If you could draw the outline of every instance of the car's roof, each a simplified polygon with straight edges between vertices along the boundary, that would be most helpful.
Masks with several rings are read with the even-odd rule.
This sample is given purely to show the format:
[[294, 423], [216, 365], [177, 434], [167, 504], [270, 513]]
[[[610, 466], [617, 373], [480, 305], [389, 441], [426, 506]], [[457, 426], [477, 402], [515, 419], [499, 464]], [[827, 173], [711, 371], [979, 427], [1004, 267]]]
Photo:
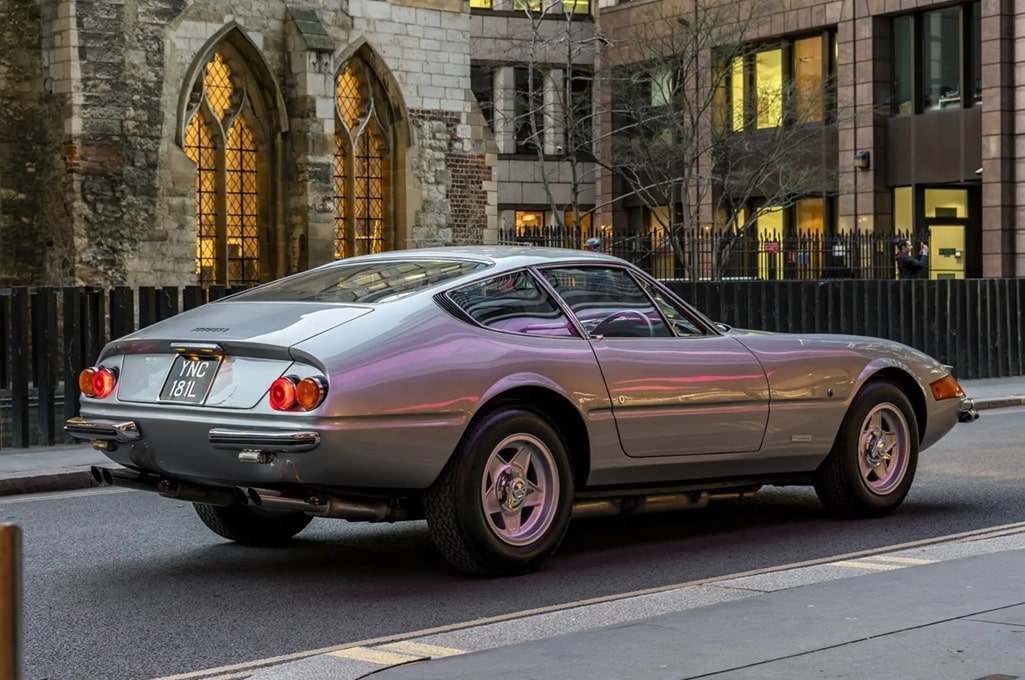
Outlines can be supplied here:
[[624, 264], [623, 260], [606, 254], [589, 251], [560, 248], [549, 248], [526, 246], [447, 246], [409, 249], [352, 257], [331, 264], [349, 264], [364, 261], [426, 259], [461, 259], [483, 261], [505, 268], [515, 268], [536, 265], [551, 264], [563, 261], [588, 261]]

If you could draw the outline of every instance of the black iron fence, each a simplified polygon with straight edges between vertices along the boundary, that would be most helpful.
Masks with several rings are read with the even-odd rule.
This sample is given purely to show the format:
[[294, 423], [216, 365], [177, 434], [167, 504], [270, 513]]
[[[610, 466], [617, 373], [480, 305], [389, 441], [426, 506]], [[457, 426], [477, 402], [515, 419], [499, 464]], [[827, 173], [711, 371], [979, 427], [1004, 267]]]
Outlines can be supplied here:
[[910, 233], [880, 234], [859, 232], [832, 234], [810, 231], [787, 233], [748, 230], [742, 235], [727, 237], [709, 230], [680, 236], [675, 246], [660, 228], [643, 234], [599, 230], [579, 230], [568, 227], [549, 226], [530, 228], [517, 227], [500, 230], [499, 243], [507, 245], [526, 245], [580, 249], [587, 238], [599, 238], [602, 251], [630, 261], [659, 279], [716, 280], [896, 279], [894, 241], [906, 237], [916, 243], [927, 239]]
[[79, 393], [77, 377], [82, 369], [91, 365], [105, 343], [183, 311], [222, 297], [234, 291], [221, 286], [191, 288], [119, 287], [108, 289], [85, 287], [0, 288], [0, 448], [55, 444], [66, 441], [62, 428], [65, 419], [77, 414]]
[[[875, 336], [897, 340], [920, 349], [955, 367], [960, 378], [984, 378], [1025, 374], [1025, 324], [1022, 312], [1025, 305], [1025, 279], [916, 280], [912, 281], [857, 280], [786, 281], [682, 281], [667, 281], [679, 294], [714, 319], [737, 327], [796, 333], [829, 332]], [[65, 441], [62, 428], [65, 419], [77, 413], [79, 371], [93, 363], [103, 345], [109, 340], [226, 294], [224, 288], [138, 288], [18, 288], [0, 290], [0, 448], [51, 445]]]

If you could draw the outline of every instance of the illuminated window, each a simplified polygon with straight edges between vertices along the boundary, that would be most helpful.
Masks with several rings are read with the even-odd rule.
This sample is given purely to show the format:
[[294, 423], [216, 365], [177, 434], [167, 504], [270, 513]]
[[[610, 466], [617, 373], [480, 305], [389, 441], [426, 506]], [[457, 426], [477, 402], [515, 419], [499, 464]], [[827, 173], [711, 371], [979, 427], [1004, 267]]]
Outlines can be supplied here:
[[217, 52], [205, 66], [193, 89], [184, 140], [184, 152], [196, 164], [196, 276], [199, 284], [250, 285], [260, 282], [260, 253], [259, 166], [256, 139], [249, 120], [252, 113], [245, 107], [248, 97], [240, 76], [222, 52]]
[[335, 257], [339, 259], [363, 254], [383, 252], [394, 248], [394, 230], [390, 227], [391, 203], [390, 183], [392, 158], [388, 111], [381, 87], [366, 63], [355, 57], [343, 67], [336, 78], [335, 99], [336, 107], [335, 166], [334, 174], [336, 194]]
[[743, 57], [737, 57], [732, 60], [731, 69], [730, 87], [732, 102], [732, 125], [734, 130], [742, 130], [745, 126], [745, 78], [744, 61]]
[[830, 52], [836, 48], [835, 35], [830, 32], [804, 38], [785, 41], [770, 48], [758, 50], [746, 56], [735, 56], [722, 65], [729, 69], [723, 92], [716, 95], [729, 101], [716, 104], [729, 111], [728, 117], [723, 113], [724, 122], [729, 122], [733, 130], [774, 128], [787, 124], [821, 123], [832, 112], [826, 108], [831, 94], [834, 60], [829, 58]]
[[794, 41], [794, 62], [795, 98], [794, 106], [796, 122], [821, 122], [823, 118], [824, 77], [822, 36], [815, 36]]
[[[555, 5], [551, 0], [513, 0], [513, 10], [528, 10], [532, 12], [543, 12], [552, 13]], [[589, 14], [590, 10], [590, 4], [589, 0], [563, 0], [563, 7], [564, 13], [579, 14]], [[487, 2], [487, 7], [491, 7], [491, 0], [477, 0]], [[473, 5], [474, 0], [471, 0], [471, 7], [480, 6], [482, 7], [486, 5]]]
[[760, 129], [778, 127], [782, 124], [783, 102], [782, 49], [774, 49], [757, 53], [755, 61], [755, 98], [757, 110], [757, 127]]
[[470, 0], [470, 8], [481, 8], [490, 9], [492, 6], [492, 0]]

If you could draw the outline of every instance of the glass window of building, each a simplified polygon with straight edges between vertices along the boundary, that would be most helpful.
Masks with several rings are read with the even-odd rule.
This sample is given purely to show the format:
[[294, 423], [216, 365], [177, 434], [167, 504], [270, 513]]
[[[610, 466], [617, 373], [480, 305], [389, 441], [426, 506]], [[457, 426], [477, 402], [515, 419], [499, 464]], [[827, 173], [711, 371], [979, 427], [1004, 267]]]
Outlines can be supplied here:
[[246, 85], [249, 80], [241, 68], [241, 61], [229, 56], [227, 51], [218, 51], [212, 55], [194, 84], [184, 137], [184, 152], [195, 164], [196, 275], [198, 284], [249, 285], [260, 282], [260, 239], [261, 225], [260, 194], [261, 178], [256, 131], [253, 121], [259, 118], [251, 107], [255, 93], [248, 93]]
[[494, 72], [490, 66], [480, 65], [471, 65], [471, 90], [490, 129], [494, 132]]
[[897, 115], [918, 113], [981, 105], [982, 70], [981, 65], [981, 2], [971, 2], [893, 18], [891, 25], [892, 63], [892, 114]]
[[521, 152], [542, 149], [544, 136], [544, 80], [542, 72], [535, 68], [518, 67], [514, 69], [514, 86], [515, 90], [514, 107], [514, 130], [517, 152]]
[[593, 75], [589, 72], [574, 68], [570, 73], [570, 104], [565, 123], [567, 139], [567, 153], [589, 152], [591, 150], [593, 118], [592, 113], [592, 87]]
[[[554, 9], [553, 3], [545, 0], [513, 0], [513, 10], [526, 10], [532, 12], [544, 12], [548, 14], [552, 14]], [[590, 0], [563, 0], [563, 9], [564, 13], [573, 14], [589, 14], [590, 10]], [[490, 6], [491, 0], [487, 0]]]
[[912, 19], [910, 15], [895, 17], [892, 21], [892, 49], [893, 71], [892, 113], [897, 114], [910, 114], [914, 112], [912, 86], [913, 82], [912, 71], [913, 58], [912, 45]]
[[934, 110], [961, 106], [960, 85], [961, 54], [960, 27], [960, 8], [955, 6], [929, 11], [922, 14], [921, 27], [921, 45], [922, 51], [921, 74], [923, 93], [923, 105], [925, 110]]
[[490, 9], [492, 6], [492, 0], [470, 0], [470, 8], [479, 8]]
[[[835, 35], [827, 33], [787, 41], [747, 56], [737, 56], [730, 59], [728, 77], [722, 92], [716, 91], [716, 109], [729, 109], [718, 115], [728, 121], [734, 131], [752, 128], [766, 129], [788, 124], [822, 123], [830, 113], [834, 60], [829, 57], [835, 49]], [[723, 97], [728, 98], [728, 107], [720, 103]]]
[[981, 3], [976, 2], [971, 5], [970, 55], [971, 71], [971, 101], [973, 106], [980, 106], [982, 102], [982, 78], [981, 55]]
[[794, 114], [796, 123], [815, 122], [822, 122], [824, 114], [825, 89], [824, 85], [823, 42], [821, 35], [794, 41], [794, 69], [795, 89]]
[[391, 194], [392, 159], [389, 115], [382, 89], [372, 71], [362, 59], [354, 56], [337, 74], [335, 84], [336, 131], [335, 136], [335, 168], [336, 206], [335, 253], [336, 259], [394, 249], [394, 235], [389, 217], [392, 213]]
[[797, 234], [804, 237], [821, 237], [825, 231], [825, 198], [809, 198], [797, 202], [794, 208]]
[[783, 61], [781, 48], [758, 52], [755, 59], [755, 98], [757, 110], [757, 127], [761, 129], [777, 127], [781, 126], [783, 121]]
[[924, 198], [926, 218], [968, 218], [968, 192], [964, 189], [926, 189]]
[[737, 131], [745, 129], [745, 105], [746, 101], [745, 94], [746, 89], [745, 74], [745, 61], [743, 57], [735, 57], [732, 61], [731, 69], [730, 84], [732, 128]]
[[913, 208], [913, 189], [909, 186], [903, 186], [901, 187], [895, 187], [893, 191], [894, 209], [894, 230], [897, 232], [910, 232], [914, 229]]
[[529, 238], [542, 236], [545, 225], [545, 211], [515, 211], [515, 232], [517, 238]]

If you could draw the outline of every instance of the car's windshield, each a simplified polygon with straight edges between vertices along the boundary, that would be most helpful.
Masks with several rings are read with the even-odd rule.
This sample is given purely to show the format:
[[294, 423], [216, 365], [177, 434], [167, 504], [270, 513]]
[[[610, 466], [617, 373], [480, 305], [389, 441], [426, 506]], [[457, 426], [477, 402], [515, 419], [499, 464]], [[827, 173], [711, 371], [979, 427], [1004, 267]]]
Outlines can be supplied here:
[[457, 260], [425, 260], [386, 260], [320, 268], [289, 277], [234, 296], [232, 300], [251, 301], [327, 302], [364, 304], [387, 302], [485, 268], [487, 264], [475, 261]]

